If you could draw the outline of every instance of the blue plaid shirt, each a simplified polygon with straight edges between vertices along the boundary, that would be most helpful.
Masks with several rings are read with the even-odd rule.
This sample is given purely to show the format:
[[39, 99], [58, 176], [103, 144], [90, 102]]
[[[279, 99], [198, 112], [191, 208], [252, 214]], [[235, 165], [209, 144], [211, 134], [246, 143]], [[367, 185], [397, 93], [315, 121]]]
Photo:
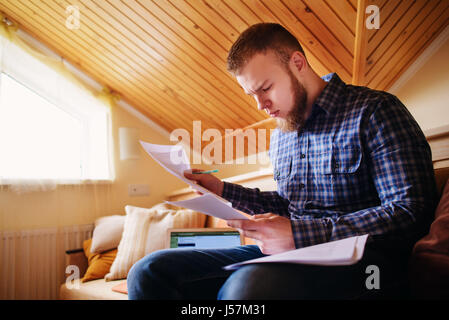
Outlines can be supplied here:
[[437, 200], [437, 194], [430, 148], [420, 128], [406, 108], [397, 98], [389, 93], [343, 83], [335, 73], [322, 78], [329, 82], [314, 103], [311, 114], [301, 132], [284, 133], [276, 128], [271, 137], [269, 155], [272, 163], [278, 190], [266, 192], [225, 182], [222, 196], [233, 203], [234, 208], [250, 214], [271, 212], [290, 218], [296, 247], [298, 248], [368, 233], [371, 238], [392, 239], [400, 241], [413, 238], [415, 242], [429, 226]]

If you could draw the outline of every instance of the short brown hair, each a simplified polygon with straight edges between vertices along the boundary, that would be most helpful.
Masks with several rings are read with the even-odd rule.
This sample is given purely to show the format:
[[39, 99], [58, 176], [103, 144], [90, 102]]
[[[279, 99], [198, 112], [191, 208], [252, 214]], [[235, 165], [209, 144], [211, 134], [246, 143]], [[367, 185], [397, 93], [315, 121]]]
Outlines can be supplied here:
[[298, 51], [305, 55], [303, 50], [298, 40], [289, 31], [279, 24], [275, 23], [260, 23], [251, 26], [242, 33], [232, 46], [228, 54], [227, 61], [227, 70], [236, 75], [246, 63], [257, 53], [265, 53], [269, 50], [273, 50], [279, 58], [281, 63], [287, 65], [293, 52]]

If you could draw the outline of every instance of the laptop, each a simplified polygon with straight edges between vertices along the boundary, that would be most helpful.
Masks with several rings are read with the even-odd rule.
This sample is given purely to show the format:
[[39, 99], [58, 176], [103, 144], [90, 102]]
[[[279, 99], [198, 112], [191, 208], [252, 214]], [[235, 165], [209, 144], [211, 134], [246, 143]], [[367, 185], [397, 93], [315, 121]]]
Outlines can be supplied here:
[[244, 239], [237, 230], [229, 228], [173, 228], [167, 230], [167, 237], [166, 248], [204, 249], [228, 248], [245, 244], [244, 243]]
[[[167, 234], [166, 248], [182, 248], [191, 249], [195, 248], [200, 249], [206, 249], [225, 248], [237, 246], [244, 244], [244, 239], [237, 230], [229, 228], [171, 228], [173, 229], [168, 229]], [[111, 288], [114, 291], [126, 294], [128, 293], [127, 286], [127, 281], [125, 281]]]

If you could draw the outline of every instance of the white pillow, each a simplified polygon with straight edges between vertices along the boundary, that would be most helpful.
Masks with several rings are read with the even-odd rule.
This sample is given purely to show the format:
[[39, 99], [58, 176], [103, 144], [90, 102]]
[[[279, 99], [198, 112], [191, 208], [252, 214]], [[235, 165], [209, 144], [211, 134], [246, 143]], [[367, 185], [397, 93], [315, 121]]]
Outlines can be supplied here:
[[95, 221], [95, 226], [92, 237], [92, 242], [90, 251], [93, 253], [99, 253], [113, 249], [117, 248], [120, 242], [122, 236], [126, 215], [114, 215], [112, 216], [107, 216], [99, 218]]
[[133, 264], [149, 253], [165, 248], [167, 232], [168, 228], [200, 228], [205, 226], [206, 215], [186, 209], [180, 210], [171, 210], [165, 205], [160, 204], [148, 209], [136, 207], [129, 205], [125, 206], [126, 215], [122, 237], [118, 249], [117, 255], [110, 269], [110, 272], [105, 277], [106, 281], [126, 278], [129, 271]]

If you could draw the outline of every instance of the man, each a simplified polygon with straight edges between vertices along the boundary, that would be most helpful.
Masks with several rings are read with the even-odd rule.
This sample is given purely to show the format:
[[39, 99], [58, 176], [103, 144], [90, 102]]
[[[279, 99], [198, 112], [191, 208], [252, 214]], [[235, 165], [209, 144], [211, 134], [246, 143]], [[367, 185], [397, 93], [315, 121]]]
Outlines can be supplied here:
[[[311, 68], [297, 39], [279, 24], [263, 23], [247, 28], [233, 45], [228, 56], [228, 68], [246, 93], [254, 97], [259, 107], [278, 120], [278, 128], [271, 137], [269, 153], [278, 187], [277, 191], [263, 192], [224, 182], [209, 174], [184, 175], [233, 203], [233, 207], [253, 215], [253, 219], [228, 221], [228, 225], [236, 228], [246, 236], [257, 240], [257, 245], [217, 250], [164, 250], [149, 255], [134, 265], [128, 277], [129, 298], [168, 299], [196, 298], [243, 299], [347, 299], [397, 296], [405, 286], [407, 260], [414, 243], [427, 232], [436, 203], [436, 189], [429, 145], [415, 120], [397, 98], [388, 93], [344, 84], [335, 73], [323, 80]], [[260, 264], [245, 266], [232, 273], [222, 270], [223, 266], [241, 261], [362, 234], [369, 234], [364, 254], [360, 262], [350, 266], [327, 267], [286, 264]], [[380, 286], [373, 289], [366, 285], [367, 268], [373, 264], [379, 272]]]

